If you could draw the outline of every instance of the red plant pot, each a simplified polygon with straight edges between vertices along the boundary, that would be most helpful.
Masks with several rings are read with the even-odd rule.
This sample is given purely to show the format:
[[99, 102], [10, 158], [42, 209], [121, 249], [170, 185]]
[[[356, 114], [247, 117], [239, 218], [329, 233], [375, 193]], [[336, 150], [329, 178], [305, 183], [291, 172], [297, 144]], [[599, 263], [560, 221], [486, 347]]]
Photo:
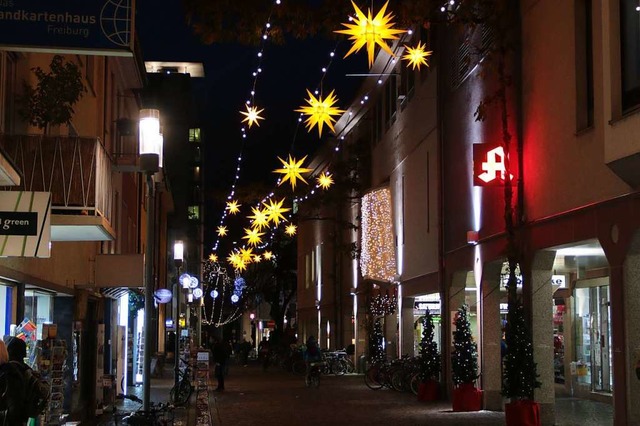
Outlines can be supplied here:
[[541, 426], [539, 407], [539, 403], [529, 400], [517, 400], [505, 404], [505, 410], [506, 424], [509, 426]]
[[419, 401], [434, 401], [438, 400], [439, 396], [439, 383], [434, 380], [428, 380], [427, 382], [423, 382], [419, 383], [418, 392], [417, 396]]
[[454, 411], [478, 411], [482, 409], [483, 391], [475, 388], [472, 383], [464, 383], [466, 384], [461, 384], [457, 387], [453, 389], [452, 407]]

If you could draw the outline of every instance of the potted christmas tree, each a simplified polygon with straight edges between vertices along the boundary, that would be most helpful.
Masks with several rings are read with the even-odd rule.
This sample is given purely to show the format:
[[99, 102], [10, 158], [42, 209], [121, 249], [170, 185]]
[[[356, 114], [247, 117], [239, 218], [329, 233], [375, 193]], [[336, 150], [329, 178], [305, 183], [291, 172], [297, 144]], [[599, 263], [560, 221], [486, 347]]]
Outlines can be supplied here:
[[475, 388], [475, 381], [478, 377], [477, 346], [472, 337], [469, 320], [468, 305], [463, 305], [457, 312], [454, 319], [455, 330], [453, 334], [454, 349], [451, 357], [452, 367], [452, 378], [454, 386], [453, 395], [453, 411], [477, 411], [481, 409], [482, 405], [482, 391]]
[[536, 365], [534, 361], [532, 340], [525, 320], [523, 307], [520, 301], [510, 304], [507, 321], [506, 340], [507, 350], [504, 358], [503, 381], [503, 394], [511, 400], [505, 405], [506, 425], [531, 426], [540, 426], [539, 404], [534, 401], [534, 389], [542, 385], [537, 379]]
[[433, 401], [438, 399], [439, 383], [438, 381], [441, 369], [441, 361], [436, 342], [434, 340], [434, 331], [433, 318], [428, 308], [422, 320], [423, 329], [419, 353], [419, 373], [420, 383], [418, 389], [418, 401]]

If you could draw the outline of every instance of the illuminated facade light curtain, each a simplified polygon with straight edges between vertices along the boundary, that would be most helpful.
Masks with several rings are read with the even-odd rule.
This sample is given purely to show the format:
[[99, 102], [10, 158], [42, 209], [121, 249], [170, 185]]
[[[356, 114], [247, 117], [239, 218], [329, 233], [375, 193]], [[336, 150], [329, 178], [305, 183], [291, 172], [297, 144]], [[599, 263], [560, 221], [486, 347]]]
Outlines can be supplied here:
[[380, 281], [393, 281], [396, 274], [396, 257], [393, 230], [391, 199], [390, 190], [386, 187], [364, 195], [362, 199], [362, 224], [361, 228], [362, 234], [360, 265], [361, 271], [364, 278]]

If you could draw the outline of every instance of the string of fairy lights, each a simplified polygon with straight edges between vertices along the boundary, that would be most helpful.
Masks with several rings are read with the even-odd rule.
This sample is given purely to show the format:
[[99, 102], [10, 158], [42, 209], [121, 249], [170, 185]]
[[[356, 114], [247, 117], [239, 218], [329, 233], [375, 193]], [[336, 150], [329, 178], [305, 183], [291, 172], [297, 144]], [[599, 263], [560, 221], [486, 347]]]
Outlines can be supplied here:
[[[366, 47], [370, 69], [374, 62], [376, 45], [388, 53], [387, 63], [383, 66], [381, 75], [369, 74], [377, 78], [378, 85], [382, 85], [384, 72], [391, 64], [396, 64], [398, 50], [404, 49], [406, 54], [402, 59], [408, 61], [408, 65], [418, 69], [423, 65], [428, 66], [427, 59], [431, 52], [425, 50], [426, 46], [419, 42], [415, 47], [403, 45], [404, 41], [412, 35], [413, 31], [393, 28], [393, 14], [387, 11], [388, 2], [374, 15], [370, 8], [367, 15], [353, 3], [354, 12], [336, 33], [348, 35], [352, 45], [344, 58]], [[337, 153], [348, 132], [349, 124], [366, 104], [375, 87], [366, 92], [360, 99], [361, 106], [358, 110], [354, 107], [346, 111], [338, 108], [337, 104], [338, 100], [333, 89], [324, 97], [324, 81], [336, 55], [337, 46], [330, 51], [328, 64], [322, 68], [322, 74], [318, 86], [312, 91], [307, 89], [306, 104], [295, 110], [300, 113], [297, 119], [290, 152], [294, 149], [298, 129], [303, 122], [310, 133], [316, 126], [320, 139], [325, 128], [330, 129], [336, 136], [336, 144], [334, 150]], [[285, 197], [280, 200], [274, 199], [275, 190], [266, 195], [256, 206], [251, 207], [250, 226], [244, 229], [246, 245], [231, 252], [226, 260], [233, 266], [237, 273], [246, 269], [247, 262], [260, 260], [261, 256], [252, 250], [264, 250], [273, 240], [278, 225], [288, 221], [284, 214], [291, 220], [293, 210], [284, 206]], [[245, 111], [241, 111], [243, 125], [241, 132], [243, 141], [247, 139], [247, 130], [254, 125], [259, 126], [264, 109], [256, 104], [256, 90], [258, 79], [262, 72], [265, 47], [272, 26], [270, 13], [269, 18], [263, 28], [261, 45], [257, 53], [258, 63], [252, 74], [253, 80], [249, 97], [245, 103]], [[237, 214], [241, 205], [234, 199], [237, 183], [240, 177], [244, 146], [244, 141], [237, 159], [236, 173], [217, 230], [218, 237], [214, 245], [210, 261], [218, 261], [215, 253], [218, 249], [220, 241], [228, 232], [225, 221], [229, 214]], [[277, 180], [276, 188], [288, 181], [294, 192], [298, 181], [309, 185], [303, 176], [314, 171], [303, 166], [306, 156], [301, 159], [296, 159], [289, 154], [287, 159], [278, 157], [283, 167], [273, 171], [281, 175]], [[317, 189], [327, 189], [334, 183], [328, 169], [333, 160], [333, 156], [325, 167], [316, 174], [317, 180], [316, 185], [311, 185], [306, 195], [294, 198], [293, 202], [302, 202], [315, 194]], [[343, 116], [348, 115], [347, 122], [337, 135], [334, 128], [335, 116]], [[296, 226], [290, 222], [284, 232], [293, 238], [296, 232]], [[264, 230], [271, 230], [269, 237], [263, 242]], [[455, 2], [449, 1], [442, 7], [452, 7]], [[276, 0], [273, 7], [281, 4], [281, 0]], [[386, 42], [393, 41], [393, 50]]]

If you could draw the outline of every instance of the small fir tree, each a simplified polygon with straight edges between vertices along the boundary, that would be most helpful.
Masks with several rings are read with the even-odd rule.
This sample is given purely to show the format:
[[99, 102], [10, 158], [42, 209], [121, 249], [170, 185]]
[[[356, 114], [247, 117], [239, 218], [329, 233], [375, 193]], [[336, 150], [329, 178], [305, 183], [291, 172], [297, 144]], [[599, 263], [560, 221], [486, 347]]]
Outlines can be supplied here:
[[469, 319], [468, 307], [465, 303], [458, 311], [454, 320], [455, 329], [453, 336], [454, 349], [451, 356], [452, 368], [452, 378], [455, 385], [472, 383], [478, 378], [477, 347], [472, 336]]
[[384, 336], [383, 336], [381, 320], [377, 317], [374, 322], [371, 334], [369, 337], [369, 356], [371, 363], [375, 364], [376, 363], [383, 362], [385, 358], [383, 343]]
[[419, 345], [420, 349], [419, 351], [420, 357], [419, 359], [420, 371], [419, 375], [422, 382], [426, 382], [433, 379], [434, 380], [438, 379], [441, 369], [441, 363], [440, 354], [438, 351], [437, 344], [434, 340], [434, 330], [433, 317], [428, 309], [427, 309], [422, 321], [423, 328], [421, 341]]
[[509, 307], [507, 322], [506, 339], [507, 350], [504, 358], [503, 381], [503, 395], [513, 400], [534, 399], [534, 389], [540, 387], [542, 383], [537, 380], [536, 364], [534, 361], [532, 339], [525, 320], [523, 306], [519, 301]]

